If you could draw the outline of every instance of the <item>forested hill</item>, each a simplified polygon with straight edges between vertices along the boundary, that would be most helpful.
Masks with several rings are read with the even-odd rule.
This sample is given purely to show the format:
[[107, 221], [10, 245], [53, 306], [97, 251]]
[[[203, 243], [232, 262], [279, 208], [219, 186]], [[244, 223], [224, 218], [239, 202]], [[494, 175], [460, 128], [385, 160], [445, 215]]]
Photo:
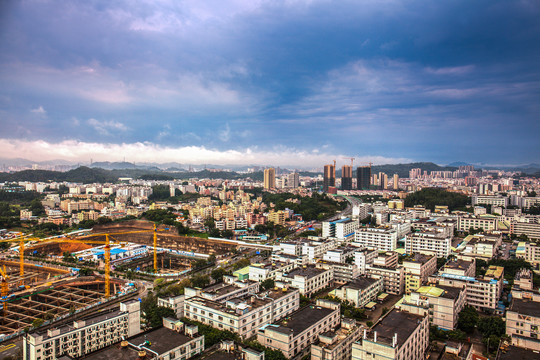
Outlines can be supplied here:
[[197, 178], [222, 179], [228, 179], [251, 178], [257, 180], [262, 180], [262, 172], [247, 174], [239, 174], [235, 172], [220, 171], [216, 172], [205, 170], [197, 172], [184, 172], [176, 173], [160, 172], [137, 169], [107, 170], [99, 168], [78, 167], [80, 168], [64, 172], [41, 170], [28, 170], [12, 173], [0, 173], [0, 182], [14, 182], [21, 181], [42, 182], [55, 181], [60, 182], [64, 181], [82, 183], [92, 183], [96, 182], [103, 183], [115, 183], [121, 177], [139, 178], [149, 180], [167, 180]]

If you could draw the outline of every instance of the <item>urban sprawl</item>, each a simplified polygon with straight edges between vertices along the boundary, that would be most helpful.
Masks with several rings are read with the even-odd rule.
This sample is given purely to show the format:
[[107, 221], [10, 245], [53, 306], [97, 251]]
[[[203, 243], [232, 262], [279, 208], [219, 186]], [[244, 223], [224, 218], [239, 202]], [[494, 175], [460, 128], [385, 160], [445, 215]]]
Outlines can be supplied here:
[[27, 171], [28, 179], [0, 182], [0, 249], [1, 296], [0, 345], [5, 358], [37, 360], [66, 359], [244, 359], [249, 360], [310, 359], [314, 360], [377, 359], [540, 359], [540, 179], [517, 172], [477, 169], [470, 165], [439, 171], [411, 168], [407, 177], [393, 173], [375, 172], [373, 165], [336, 167], [335, 162], [321, 168], [321, 173], [304, 173], [276, 168], [260, 168], [236, 178], [194, 178], [170, 179], [162, 176], [120, 177], [112, 182], [33, 180], [33, 170]]

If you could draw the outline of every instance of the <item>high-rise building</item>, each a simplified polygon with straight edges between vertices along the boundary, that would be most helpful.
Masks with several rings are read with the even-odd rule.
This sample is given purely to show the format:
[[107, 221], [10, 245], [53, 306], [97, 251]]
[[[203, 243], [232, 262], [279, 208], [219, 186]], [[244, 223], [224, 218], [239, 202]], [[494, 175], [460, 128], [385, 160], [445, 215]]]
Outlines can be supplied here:
[[348, 165], [344, 165], [342, 168], [342, 178], [341, 185], [343, 190], [352, 190], [352, 166]]
[[388, 177], [386, 173], [380, 172], [379, 175], [379, 184], [380, 188], [385, 190], [388, 189]]
[[360, 167], [357, 167], [357, 189], [362, 190], [366, 190], [370, 188], [371, 172], [371, 166], [364, 166]]
[[409, 178], [412, 179], [420, 178], [422, 174], [422, 172], [421, 168], [414, 168], [409, 171]]
[[398, 174], [394, 174], [393, 177], [393, 188], [394, 190], [398, 190], [399, 188], [399, 178]]
[[298, 172], [294, 172], [287, 175], [287, 187], [290, 188], [298, 188], [299, 186], [299, 174]]
[[269, 168], [264, 170], [264, 189], [273, 189], [276, 187], [275, 178], [275, 169], [273, 168]]
[[327, 192], [329, 187], [335, 187], [335, 166], [333, 165], [326, 165], [325, 164], [324, 169], [324, 170], [323, 191]]

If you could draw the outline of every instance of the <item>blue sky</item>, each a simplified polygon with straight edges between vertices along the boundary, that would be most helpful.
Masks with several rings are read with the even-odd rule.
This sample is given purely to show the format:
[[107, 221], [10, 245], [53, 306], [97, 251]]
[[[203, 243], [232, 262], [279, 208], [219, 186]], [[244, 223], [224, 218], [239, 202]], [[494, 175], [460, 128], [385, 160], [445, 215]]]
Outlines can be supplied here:
[[346, 1], [307, 0], [263, 1], [86, 1], [74, 2], [37, 0], [4, 2], [0, 6], [0, 142], [3, 157], [25, 157], [35, 160], [64, 159], [76, 161], [86, 160], [175, 161], [183, 163], [256, 164], [315, 166], [346, 156], [382, 163], [413, 161], [432, 161], [443, 164], [455, 161], [495, 164], [520, 164], [540, 161], [540, 3], [536, 1]]

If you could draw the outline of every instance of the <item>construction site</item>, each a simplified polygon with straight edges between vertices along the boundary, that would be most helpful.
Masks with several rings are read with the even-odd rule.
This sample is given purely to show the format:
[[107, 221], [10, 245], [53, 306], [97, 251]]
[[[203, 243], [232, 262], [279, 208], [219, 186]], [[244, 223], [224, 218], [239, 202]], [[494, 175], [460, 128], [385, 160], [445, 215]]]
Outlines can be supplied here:
[[[24, 291], [20, 292], [15, 296], [11, 296], [8, 301], [4, 302], [2, 311], [3, 315], [0, 322], [0, 334], [10, 334], [32, 326], [37, 319], [47, 320], [65, 315], [98, 303], [103, 300], [105, 282], [103, 278], [89, 277], [70, 279], [63, 280], [51, 285], [40, 286]], [[116, 293], [118, 288], [119, 290], [123, 283], [114, 281], [110, 283], [112, 293]]]
[[[191, 269], [193, 264], [196, 260], [192, 258], [188, 258], [167, 253], [158, 253], [157, 258], [158, 274], [180, 273]], [[116, 266], [115, 270], [120, 271], [124, 271], [129, 270], [134, 271], [151, 272], [153, 271], [154, 261], [152, 256], [148, 255], [148, 256], [141, 257], [125, 263], [119, 266]]]
[[[228, 253], [237, 246], [230, 242], [221, 241], [213, 239], [212, 240], [196, 237], [182, 236], [178, 234], [175, 228], [169, 228], [164, 225], [159, 225], [157, 235], [157, 246], [173, 250], [206, 254], [212, 254], [219, 255]], [[133, 220], [116, 223], [103, 225], [98, 225], [93, 228], [94, 237], [100, 233], [117, 233], [113, 238], [122, 241], [153, 246], [153, 238], [151, 232], [153, 232], [153, 223], [148, 221], [138, 220]], [[85, 237], [80, 237], [83, 242]]]

